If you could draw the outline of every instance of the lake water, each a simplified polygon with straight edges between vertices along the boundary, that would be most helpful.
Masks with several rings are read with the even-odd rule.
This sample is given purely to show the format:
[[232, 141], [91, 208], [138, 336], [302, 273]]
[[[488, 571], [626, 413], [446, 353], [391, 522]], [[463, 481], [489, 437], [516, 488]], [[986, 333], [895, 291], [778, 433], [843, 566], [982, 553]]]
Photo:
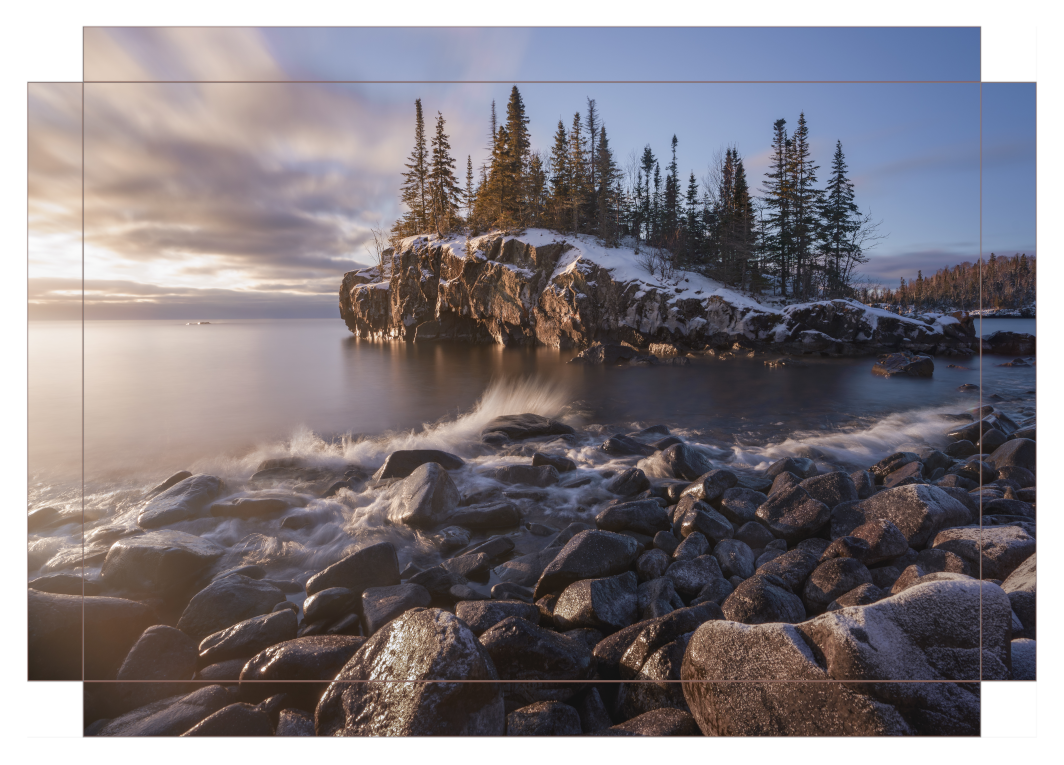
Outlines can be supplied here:
[[983, 338], [997, 331], [1006, 331], [1020, 333], [1036, 334], [1036, 319], [1030, 318], [988, 318], [978, 319], [982, 325], [976, 330]]
[[[459, 453], [477, 467], [500, 462], [479, 444], [479, 430], [495, 415], [532, 411], [589, 429], [587, 437], [566, 452], [585, 468], [624, 467], [634, 459], [617, 461], [595, 448], [607, 435], [662, 423], [688, 440], [711, 447], [723, 465], [764, 466], [785, 454], [809, 454], [830, 465], [864, 467], [908, 444], [944, 445], [949, 422], [940, 416], [978, 404], [979, 396], [957, 392], [962, 383], [980, 383], [985, 397], [995, 392], [1009, 400], [998, 405], [1019, 417], [1034, 413], [1035, 368], [998, 368], [1005, 359], [986, 356], [980, 380], [979, 357], [938, 359], [933, 379], [885, 379], [871, 374], [872, 358], [803, 360], [798, 367], [772, 369], [761, 358], [697, 359], [689, 367], [601, 368], [568, 364], [572, 351], [435, 344], [375, 343], [353, 339], [339, 319], [236, 321], [191, 325], [170, 321], [86, 322], [83, 389], [80, 322], [31, 322], [29, 332], [30, 508], [51, 505], [80, 515], [82, 469], [85, 477], [85, 509], [91, 526], [132, 523], [146, 489], [181, 469], [218, 474], [237, 492], [264, 459], [289, 456], [332, 467], [355, 463], [373, 469], [395, 448], [432, 447]], [[298, 541], [305, 553], [283, 560], [303, 572], [340, 553], [348, 544], [381, 526], [381, 501], [366, 494], [338, 501], [312, 500], [309, 505], [335, 514], [334, 538]], [[223, 528], [197, 531], [228, 545], [278, 545], [276, 532], [235, 520]], [[569, 500], [541, 511], [558, 522], [587, 514], [586, 504]], [[42, 543], [30, 566], [43, 564], [61, 543]], [[1033, 320], [985, 320], [983, 331], [998, 321], [1033, 332]], [[477, 483], [473, 473], [458, 482], [464, 494]], [[81, 529], [69, 526], [66, 533], [70, 543]]]

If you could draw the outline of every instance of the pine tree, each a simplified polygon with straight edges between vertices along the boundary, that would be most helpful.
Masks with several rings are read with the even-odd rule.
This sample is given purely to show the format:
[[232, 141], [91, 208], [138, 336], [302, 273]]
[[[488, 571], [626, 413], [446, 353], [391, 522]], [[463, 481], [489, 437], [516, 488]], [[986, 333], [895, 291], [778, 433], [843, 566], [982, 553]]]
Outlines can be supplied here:
[[471, 155], [467, 155], [467, 161], [466, 184], [465, 192], [466, 210], [467, 223], [472, 222], [474, 200], [473, 177], [473, 168], [471, 159]]
[[598, 208], [597, 213], [599, 234], [607, 244], [612, 245], [616, 243], [618, 232], [618, 213], [620, 172], [613, 157], [604, 124], [599, 130], [596, 160], [593, 164], [595, 168], [595, 175], [599, 184], [596, 194]]
[[663, 200], [663, 236], [666, 243], [675, 247], [676, 235], [679, 225], [679, 204], [680, 194], [676, 153], [678, 141], [675, 134], [671, 142], [671, 148], [672, 158], [667, 170]]
[[799, 296], [809, 296], [811, 286], [815, 244], [818, 237], [819, 216], [822, 192], [816, 188], [816, 170], [820, 168], [811, 160], [808, 142], [808, 130], [803, 111], [799, 118], [797, 127], [792, 137], [791, 170], [793, 189], [792, 195], [793, 213], [794, 249], [797, 282], [800, 290]]
[[587, 202], [589, 217], [596, 218], [598, 207], [597, 195], [599, 187], [597, 176], [598, 153], [596, 144], [601, 126], [595, 100], [587, 97], [587, 115], [585, 124], [588, 132], [588, 187], [589, 191]]
[[438, 112], [435, 135], [432, 141], [432, 160], [429, 180], [431, 201], [430, 206], [433, 227], [440, 236], [451, 230], [457, 222], [462, 199], [462, 192], [455, 174], [455, 160], [450, 155], [450, 148], [448, 137], [444, 131], [445, 121], [442, 114]]
[[754, 255], [754, 218], [752, 201], [750, 196], [743, 163], [736, 149], [732, 149], [735, 167], [732, 211], [734, 232], [734, 247], [737, 271], [736, 280], [739, 285], [747, 285], [747, 279], [750, 262]]
[[640, 218], [644, 229], [643, 240], [649, 242], [653, 236], [652, 199], [650, 187], [653, 169], [657, 163], [649, 144], [646, 144], [642, 155], [640, 168], [643, 180], [640, 203], [641, 203]]
[[429, 206], [428, 183], [429, 168], [421, 100], [417, 98], [415, 102], [416, 114], [415, 145], [406, 165], [408, 171], [402, 174], [404, 180], [401, 189], [401, 200], [410, 211], [404, 218], [397, 222], [394, 231], [401, 235], [411, 235], [425, 232], [428, 228], [428, 210]]
[[528, 168], [531, 158], [531, 143], [527, 125], [529, 120], [525, 113], [523, 101], [517, 87], [513, 85], [507, 108], [506, 132], [507, 140], [502, 159], [502, 171], [506, 177], [502, 186], [506, 195], [500, 206], [504, 216], [521, 225], [526, 225], [528, 217], [527, 192]]
[[546, 203], [547, 185], [547, 179], [541, 154], [537, 152], [532, 154], [529, 166], [529, 212], [531, 226], [542, 226]]
[[585, 160], [585, 147], [580, 113], [576, 111], [569, 135], [569, 191], [572, 219], [572, 231], [580, 234], [580, 208], [587, 196], [587, 164]]
[[662, 229], [661, 220], [662, 199], [661, 176], [659, 163], [655, 162], [654, 167], [653, 186], [654, 188], [651, 200], [651, 210], [650, 214], [651, 224], [651, 233], [650, 240], [652, 244], [660, 245]]
[[570, 205], [570, 171], [568, 166], [569, 160], [568, 154], [569, 144], [564, 124], [559, 120], [555, 136], [555, 140], [551, 155], [551, 191], [549, 205], [554, 225], [560, 229], [564, 228], [567, 220], [566, 212]]
[[690, 174], [686, 198], [685, 223], [684, 223], [688, 260], [692, 264], [696, 264], [699, 260], [698, 256], [702, 249], [702, 232], [699, 217], [698, 202], [698, 185], [693, 170]]
[[785, 119], [779, 119], [774, 123], [769, 170], [765, 175], [766, 180], [762, 190], [767, 213], [766, 224], [768, 234], [763, 243], [767, 255], [778, 273], [781, 295], [788, 296], [787, 285], [790, 275], [790, 263], [793, 237], [791, 216], [790, 153], [790, 142], [787, 135]]
[[837, 141], [830, 177], [825, 192], [824, 204], [822, 209], [821, 244], [826, 261], [829, 265], [828, 292], [831, 297], [844, 296], [854, 261], [861, 257], [852, 247], [852, 236], [857, 225], [858, 208], [854, 202], [853, 184], [847, 176], [847, 167], [841, 145], [841, 141]]

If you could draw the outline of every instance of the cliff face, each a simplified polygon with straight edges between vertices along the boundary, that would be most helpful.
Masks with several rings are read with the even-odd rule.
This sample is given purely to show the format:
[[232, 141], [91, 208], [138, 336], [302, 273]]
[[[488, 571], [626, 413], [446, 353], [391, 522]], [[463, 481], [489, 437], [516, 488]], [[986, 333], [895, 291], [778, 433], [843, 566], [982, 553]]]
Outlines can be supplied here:
[[965, 317], [942, 316], [930, 322], [900, 317], [847, 300], [826, 301], [771, 309], [699, 275], [684, 274], [667, 283], [654, 278], [639, 266], [639, 256], [628, 248], [604, 248], [586, 237], [572, 238], [533, 228], [517, 238], [496, 233], [468, 240], [461, 238], [412, 237], [384, 255], [391, 264], [383, 278], [375, 267], [345, 274], [340, 293], [340, 312], [352, 334], [362, 338], [417, 340], [448, 339], [509, 345], [543, 345], [556, 348], [584, 348], [595, 342], [627, 342], [643, 348], [651, 343], [671, 343], [690, 350], [730, 346], [737, 342], [794, 353], [861, 354], [902, 347], [940, 353], [965, 353], [978, 347], [971, 322]]

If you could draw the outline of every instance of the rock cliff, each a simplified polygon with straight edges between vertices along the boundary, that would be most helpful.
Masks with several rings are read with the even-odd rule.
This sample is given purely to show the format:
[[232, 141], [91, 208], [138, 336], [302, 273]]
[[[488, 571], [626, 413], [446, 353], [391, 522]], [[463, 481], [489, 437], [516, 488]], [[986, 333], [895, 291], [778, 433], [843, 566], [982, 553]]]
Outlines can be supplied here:
[[596, 342], [625, 342], [641, 348], [657, 343], [671, 344], [688, 351], [739, 346], [787, 353], [837, 355], [871, 354], [899, 348], [945, 355], [971, 352], [979, 347], [971, 319], [960, 314], [920, 320], [902, 317], [849, 300], [832, 300], [775, 308], [763, 305], [700, 275], [681, 272], [671, 280], [652, 278], [640, 264], [640, 255], [628, 247], [607, 248], [590, 237], [557, 234], [531, 228], [516, 237], [497, 232], [474, 238], [424, 236], [405, 238], [397, 249], [387, 249], [385, 273], [373, 267], [345, 274], [339, 296], [340, 312], [352, 334], [363, 338], [417, 341], [445, 339], [512, 345], [543, 345], [556, 348], [585, 348]]

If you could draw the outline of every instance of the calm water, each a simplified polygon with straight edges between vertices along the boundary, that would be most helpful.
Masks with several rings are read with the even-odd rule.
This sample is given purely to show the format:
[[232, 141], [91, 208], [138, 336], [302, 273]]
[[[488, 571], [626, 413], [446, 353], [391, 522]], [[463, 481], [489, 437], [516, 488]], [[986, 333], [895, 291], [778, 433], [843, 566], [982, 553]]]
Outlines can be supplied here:
[[1036, 334], [1036, 319], [1030, 318], [985, 318], [980, 320], [982, 326], [976, 330], [981, 336], [985, 337], [997, 331], [1006, 331], [1020, 333]]
[[[762, 359], [696, 360], [690, 367], [600, 368], [566, 364], [573, 352], [441, 344], [374, 343], [353, 339], [339, 319], [231, 321], [192, 326], [170, 321], [87, 322], [84, 329], [84, 435], [82, 431], [81, 323], [30, 322], [30, 507], [52, 504], [80, 515], [83, 436], [86, 510], [91, 526], [132, 524], [146, 489], [181, 469], [218, 474], [237, 492], [263, 459], [294, 455], [332, 467], [354, 463], [373, 468], [394, 448], [435, 447], [459, 453], [472, 464], [456, 478], [464, 495], [478, 487], [478, 471], [503, 459], [479, 446], [479, 430], [494, 415], [531, 411], [562, 418], [591, 432], [567, 452], [585, 469], [627, 467], [595, 448], [609, 433], [663, 423], [689, 440], [712, 447], [722, 464], [763, 466], [785, 454], [804, 453], [838, 466], [866, 466], [903, 446], [923, 443], [944, 446], [949, 422], [940, 416], [977, 404], [979, 396], [957, 392], [959, 384], [980, 382], [979, 358], [938, 359], [933, 379], [884, 379], [870, 374], [873, 358], [804, 360], [801, 366], [771, 370]], [[274, 564], [304, 573], [336, 559], [354, 539], [381, 533], [412, 550], [417, 544], [401, 530], [382, 530], [385, 501], [378, 492], [334, 500], [307, 499], [308, 506], [335, 517], [330, 536], [302, 539], [242, 520], [189, 529], [234, 549], [235, 560]], [[998, 405], [1019, 417], [1034, 414], [1035, 368], [998, 368], [1005, 359], [987, 356], [982, 371], [982, 391], [1009, 399]], [[597, 482], [585, 497], [564, 496], [538, 506], [546, 521], [581, 518], [596, 501]], [[79, 540], [72, 524], [58, 537], [31, 543], [31, 569], [58, 570], [48, 557]], [[984, 321], [984, 334], [992, 323], [1007, 322], [1019, 332], [1022, 319]]]

